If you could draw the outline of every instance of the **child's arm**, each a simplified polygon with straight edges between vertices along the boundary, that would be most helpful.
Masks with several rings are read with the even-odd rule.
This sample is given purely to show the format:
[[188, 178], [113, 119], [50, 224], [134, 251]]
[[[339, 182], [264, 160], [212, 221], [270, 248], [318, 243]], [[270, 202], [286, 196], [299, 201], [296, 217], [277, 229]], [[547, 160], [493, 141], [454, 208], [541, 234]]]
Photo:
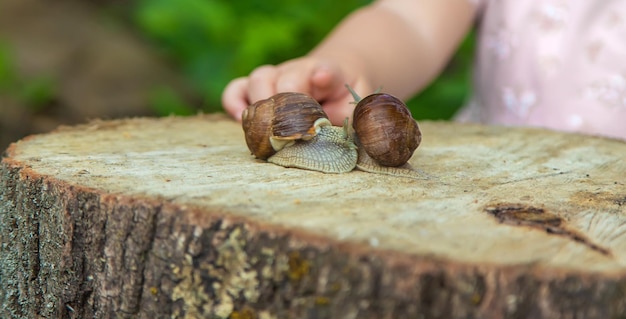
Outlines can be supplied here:
[[376, 87], [383, 86], [385, 91], [406, 99], [423, 87], [439, 73], [471, 26], [476, 9], [468, 0], [380, 0], [354, 12], [341, 22], [328, 37], [306, 56], [284, 62], [276, 66], [262, 66], [254, 70], [249, 76], [233, 80], [225, 89], [222, 98], [225, 109], [237, 119], [248, 104], [282, 91], [296, 91], [308, 93], [321, 102], [334, 124], [338, 124], [351, 113], [352, 107], [349, 103], [352, 99], [343, 84], [349, 83], [362, 95], [370, 94]]

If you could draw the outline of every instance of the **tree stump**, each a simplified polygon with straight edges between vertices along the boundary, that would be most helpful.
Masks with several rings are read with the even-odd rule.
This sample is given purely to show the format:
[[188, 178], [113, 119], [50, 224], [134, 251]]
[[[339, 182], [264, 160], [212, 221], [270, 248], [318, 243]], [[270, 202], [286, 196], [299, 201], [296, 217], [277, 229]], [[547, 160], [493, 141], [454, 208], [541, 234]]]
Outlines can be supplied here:
[[240, 125], [222, 116], [199, 116], [187, 118], [133, 119], [94, 122], [27, 138], [8, 147], [0, 168], [0, 231], [2, 244], [0, 260], [0, 317], [5, 318], [391, 318], [612, 318], [626, 314], [626, 142], [536, 129], [508, 128], [440, 122], [420, 122], [424, 139], [410, 163], [422, 171], [422, 178], [412, 179], [355, 171], [344, 174], [328, 174], [281, 167], [253, 159], [247, 150]]

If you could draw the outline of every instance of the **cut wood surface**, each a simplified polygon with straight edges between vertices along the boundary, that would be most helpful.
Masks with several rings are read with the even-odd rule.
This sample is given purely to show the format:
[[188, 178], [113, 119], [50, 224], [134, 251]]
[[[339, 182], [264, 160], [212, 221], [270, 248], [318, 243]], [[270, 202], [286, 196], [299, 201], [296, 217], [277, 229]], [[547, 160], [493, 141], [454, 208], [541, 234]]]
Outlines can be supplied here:
[[356, 170], [346, 174], [327, 174], [278, 166], [254, 159], [247, 150], [240, 125], [222, 116], [98, 121], [27, 138], [7, 149], [0, 172], [0, 229], [3, 253], [0, 257], [1, 317], [51, 317], [74, 318], [100, 317], [185, 318], [374, 318], [608, 317], [626, 314], [626, 144], [622, 141], [535, 129], [494, 127], [443, 122], [419, 122], [424, 139], [409, 163], [422, 173], [418, 179], [379, 175]]

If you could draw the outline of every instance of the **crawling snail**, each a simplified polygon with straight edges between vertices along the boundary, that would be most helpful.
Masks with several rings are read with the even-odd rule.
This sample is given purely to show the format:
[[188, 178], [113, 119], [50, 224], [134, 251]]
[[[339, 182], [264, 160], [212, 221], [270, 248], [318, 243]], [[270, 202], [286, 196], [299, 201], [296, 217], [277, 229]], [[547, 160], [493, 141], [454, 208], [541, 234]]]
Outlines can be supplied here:
[[413, 175], [417, 173], [407, 163], [421, 142], [421, 132], [417, 123], [413, 118], [409, 110], [401, 100], [392, 95], [378, 92], [361, 99], [351, 87], [346, 85], [357, 103], [353, 115], [354, 138], [359, 149], [357, 167], [362, 170], [375, 173], [381, 173], [393, 175]]
[[351, 171], [355, 167], [357, 160], [356, 148], [345, 124], [343, 128], [333, 126], [317, 101], [305, 94], [288, 92], [275, 95], [267, 99], [258, 101], [247, 108], [242, 115], [242, 123], [248, 147], [256, 157], [286, 167], [295, 167], [331, 173], [342, 173]]
[[416, 122], [403, 102], [389, 94], [375, 93], [362, 100], [349, 88], [358, 103], [354, 110], [353, 130], [349, 127], [347, 118], [342, 127], [332, 126], [321, 106], [318, 102], [305, 94], [290, 92], [277, 94], [267, 99], [258, 101], [247, 108], [242, 115], [242, 123], [248, 147], [256, 157], [281, 166], [294, 167], [330, 173], [345, 173], [357, 168], [370, 172], [416, 178], [420, 176], [407, 162], [421, 141], [421, 134]]

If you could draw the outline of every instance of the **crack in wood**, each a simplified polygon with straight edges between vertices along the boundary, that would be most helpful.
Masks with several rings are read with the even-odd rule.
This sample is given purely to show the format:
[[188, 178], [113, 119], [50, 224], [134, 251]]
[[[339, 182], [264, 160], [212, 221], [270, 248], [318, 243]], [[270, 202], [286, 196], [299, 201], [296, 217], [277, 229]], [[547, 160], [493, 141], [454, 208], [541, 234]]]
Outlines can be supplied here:
[[568, 228], [564, 219], [556, 214], [549, 212], [542, 208], [534, 207], [521, 204], [503, 203], [486, 206], [484, 210], [493, 216], [502, 224], [540, 229], [545, 231], [550, 234], [566, 237], [606, 256], [613, 257], [612, 252], [607, 248], [593, 242], [583, 234], [575, 230]]
[[544, 178], [553, 177], [571, 173], [571, 171], [562, 171], [558, 172], [546, 174], [545, 174], [521, 178], [511, 180], [502, 182], [497, 185], [504, 185], [508, 184], [521, 182], [530, 180], [534, 180]]

